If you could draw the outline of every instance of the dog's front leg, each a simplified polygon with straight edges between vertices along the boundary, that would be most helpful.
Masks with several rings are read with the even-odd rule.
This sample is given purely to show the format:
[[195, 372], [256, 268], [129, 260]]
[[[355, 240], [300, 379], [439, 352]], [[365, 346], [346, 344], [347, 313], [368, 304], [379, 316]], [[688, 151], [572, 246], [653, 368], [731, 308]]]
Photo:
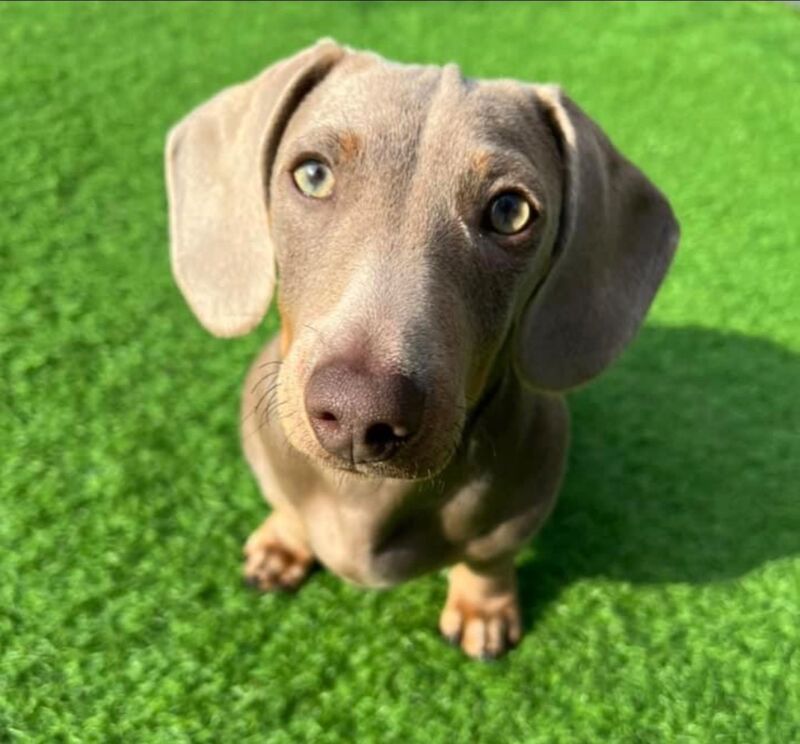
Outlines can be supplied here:
[[474, 658], [487, 659], [496, 658], [519, 641], [521, 634], [521, 619], [518, 601], [516, 572], [512, 555], [485, 565], [457, 564], [449, 571], [449, 589], [446, 604], [440, 617], [439, 630], [451, 642], [459, 645], [466, 654]]

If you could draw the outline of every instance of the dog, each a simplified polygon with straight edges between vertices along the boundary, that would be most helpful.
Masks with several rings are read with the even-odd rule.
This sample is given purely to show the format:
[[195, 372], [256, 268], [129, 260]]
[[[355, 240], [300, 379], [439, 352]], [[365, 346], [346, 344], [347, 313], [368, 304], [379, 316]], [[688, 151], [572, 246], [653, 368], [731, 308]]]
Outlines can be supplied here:
[[446, 567], [450, 586], [438, 628], [471, 658], [495, 658], [519, 642], [522, 632], [514, 565], [515, 554], [548, 519], [564, 476], [570, 426], [564, 393], [591, 380], [613, 362], [636, 333], [669, 267], [680, 232], [667, 198], [617, 151], [598, 126], [558, 86], [465, 78], [457, 68], [397, 64], [325, 39], [201, 104], [169, 132], [165, 152], [173, 276], [193, 312], [206, 329], [220, 338], [243, 335], [261, 323], [276, 288], [281, 331], [256, 358], [246, 378], [241, 411], [243, 451], [272, 512], [245, 544], [246, 581], [263, 591], [297, 589], [317, 562], [356, 585], [383, 588]]

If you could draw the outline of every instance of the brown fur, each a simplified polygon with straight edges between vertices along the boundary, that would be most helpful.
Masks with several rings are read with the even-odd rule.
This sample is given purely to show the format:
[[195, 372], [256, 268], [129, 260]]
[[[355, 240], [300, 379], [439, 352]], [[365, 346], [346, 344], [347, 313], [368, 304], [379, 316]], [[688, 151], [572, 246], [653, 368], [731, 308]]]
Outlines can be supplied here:
[[[245, 573], [261, 589], [296, 588], [317, 560], [349, 581], [368, 586], [386, 586], [450, 565], [450, 589], [439, 627], [472, 657], [496, 656], [518, 641], [521, 633], [513, 565], [515, 552], [540, 528], [555, 504], [568, 446], [568, 418], [563, 392], [596, 376], [613, 361], [636, 332], [668, 267], [677, 239], [677, 224], [665, 199], [639, 171], [619, 154], [595, 124], [557, 88], [506, 81], [465, 80], [457, 67], [402, 66], [325, 41], [269, 68], [254, 80], [227, 90], [188, 115], [171, 133], [166, 148], [173, 268], [179, 285], [202, 324], [218, 336], [238, 335], [255, 327], [267, 309], [278, 272], [282, 334], [258, 355], [244, 383], [242, 439], [246, 457], [273, 512], [247, 543]], [[342, 462], [320, 446], [305, 410], [305, 387], [319, 365], [341, 357], [385, 374], [403, 374], [426, 390], [421, 429], [393, 457], [379, 462]], [[525, 196], [539, 216], [514, 238], [492, 234], [483, 217], [491, 197], [509, 189]], [[298, 192], [291, 171], [308, 154], [329, 162], [336, 179], [331, 198], [315, 200]]]
[[278, 305], [279, 313], [281, 318], [280, 339], [280, 354], [281, 358], [286, 357], [290, 351], [293, 339], [293, 325], [288, 311], [284, 306], [279, 297]]
[[361, 146], [361, 141], [359, 137], [355, 132], [349, 131], [345, 131], [338, 135], [340, 156], [342, 161], [350, 160], [358, 156]]

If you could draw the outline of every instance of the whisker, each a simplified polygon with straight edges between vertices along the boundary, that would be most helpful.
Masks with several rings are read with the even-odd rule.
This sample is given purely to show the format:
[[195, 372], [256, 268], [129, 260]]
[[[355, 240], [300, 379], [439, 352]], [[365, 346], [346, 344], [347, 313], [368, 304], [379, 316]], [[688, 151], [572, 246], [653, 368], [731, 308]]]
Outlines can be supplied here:
[[257, 413], [263, 401], [266, 399], [267, 396], [276, 391], [280, 384], [280, 381], [276, 381], [272, 386], [265, 391], [261, 397], [256, 405], [255, 410]]
[[[288, 401], [279, 401], [276, 396], [269, 404], [263, 413], [265, 421], [269, 421], [275, 413], [279, 411], [282, 406], [287, 404]], [[278, 417], [278, 421], [279, 421], [286, 417], [286, 414]]]
[[273, 378], [280, 373], [280, 369], [269, 372], [260, 378], [252, 387], [250, 391], [251, 393], [255, 392], [256, 388], [260, 385], [266, 380]]
[[[279, 380], [266, 391], [264, 393], [254, 407], [250, 411], [250, 412], [240, 420], [243, 425], [251, 416], [258, 416], [260, 407], [268, 396], [273, 392], [277, 393], [277, 388], [279, 385]], [[267, 408], [269, 408], [268, 404]]]
[[260, 420], [259, 424], [256, 429], [256, 432], [261, 432], [262, 429], [268, 424], [270, 420], [270, 416], [265, 416], [260, 419]]
[[[270, 392], [268, 390], [261, 398], [255, 406], [245, 415], [241, 418], [240, 423], [243, 424], [252, 416], [258, 413], [258, 409], [265, 396]], [[251, 391], [251, 395], [255, 389], [256, 385]]]

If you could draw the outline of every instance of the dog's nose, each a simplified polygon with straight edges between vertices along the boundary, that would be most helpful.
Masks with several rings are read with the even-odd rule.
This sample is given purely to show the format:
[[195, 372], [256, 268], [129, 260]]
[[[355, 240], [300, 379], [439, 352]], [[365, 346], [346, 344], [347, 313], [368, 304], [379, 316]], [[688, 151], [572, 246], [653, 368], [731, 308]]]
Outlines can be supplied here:
[[409, 377], [398, 374], [378, 374], [361, 371], [340, 361], [319, 366], [312, 374], [305, 391], [305, 406], [312, 427], [319, 442], [325, 450], [341, 459], [351, 463], [377, 462], [391, 458], [402, 444], [412, 438], [421, 425], [425, 394]]

